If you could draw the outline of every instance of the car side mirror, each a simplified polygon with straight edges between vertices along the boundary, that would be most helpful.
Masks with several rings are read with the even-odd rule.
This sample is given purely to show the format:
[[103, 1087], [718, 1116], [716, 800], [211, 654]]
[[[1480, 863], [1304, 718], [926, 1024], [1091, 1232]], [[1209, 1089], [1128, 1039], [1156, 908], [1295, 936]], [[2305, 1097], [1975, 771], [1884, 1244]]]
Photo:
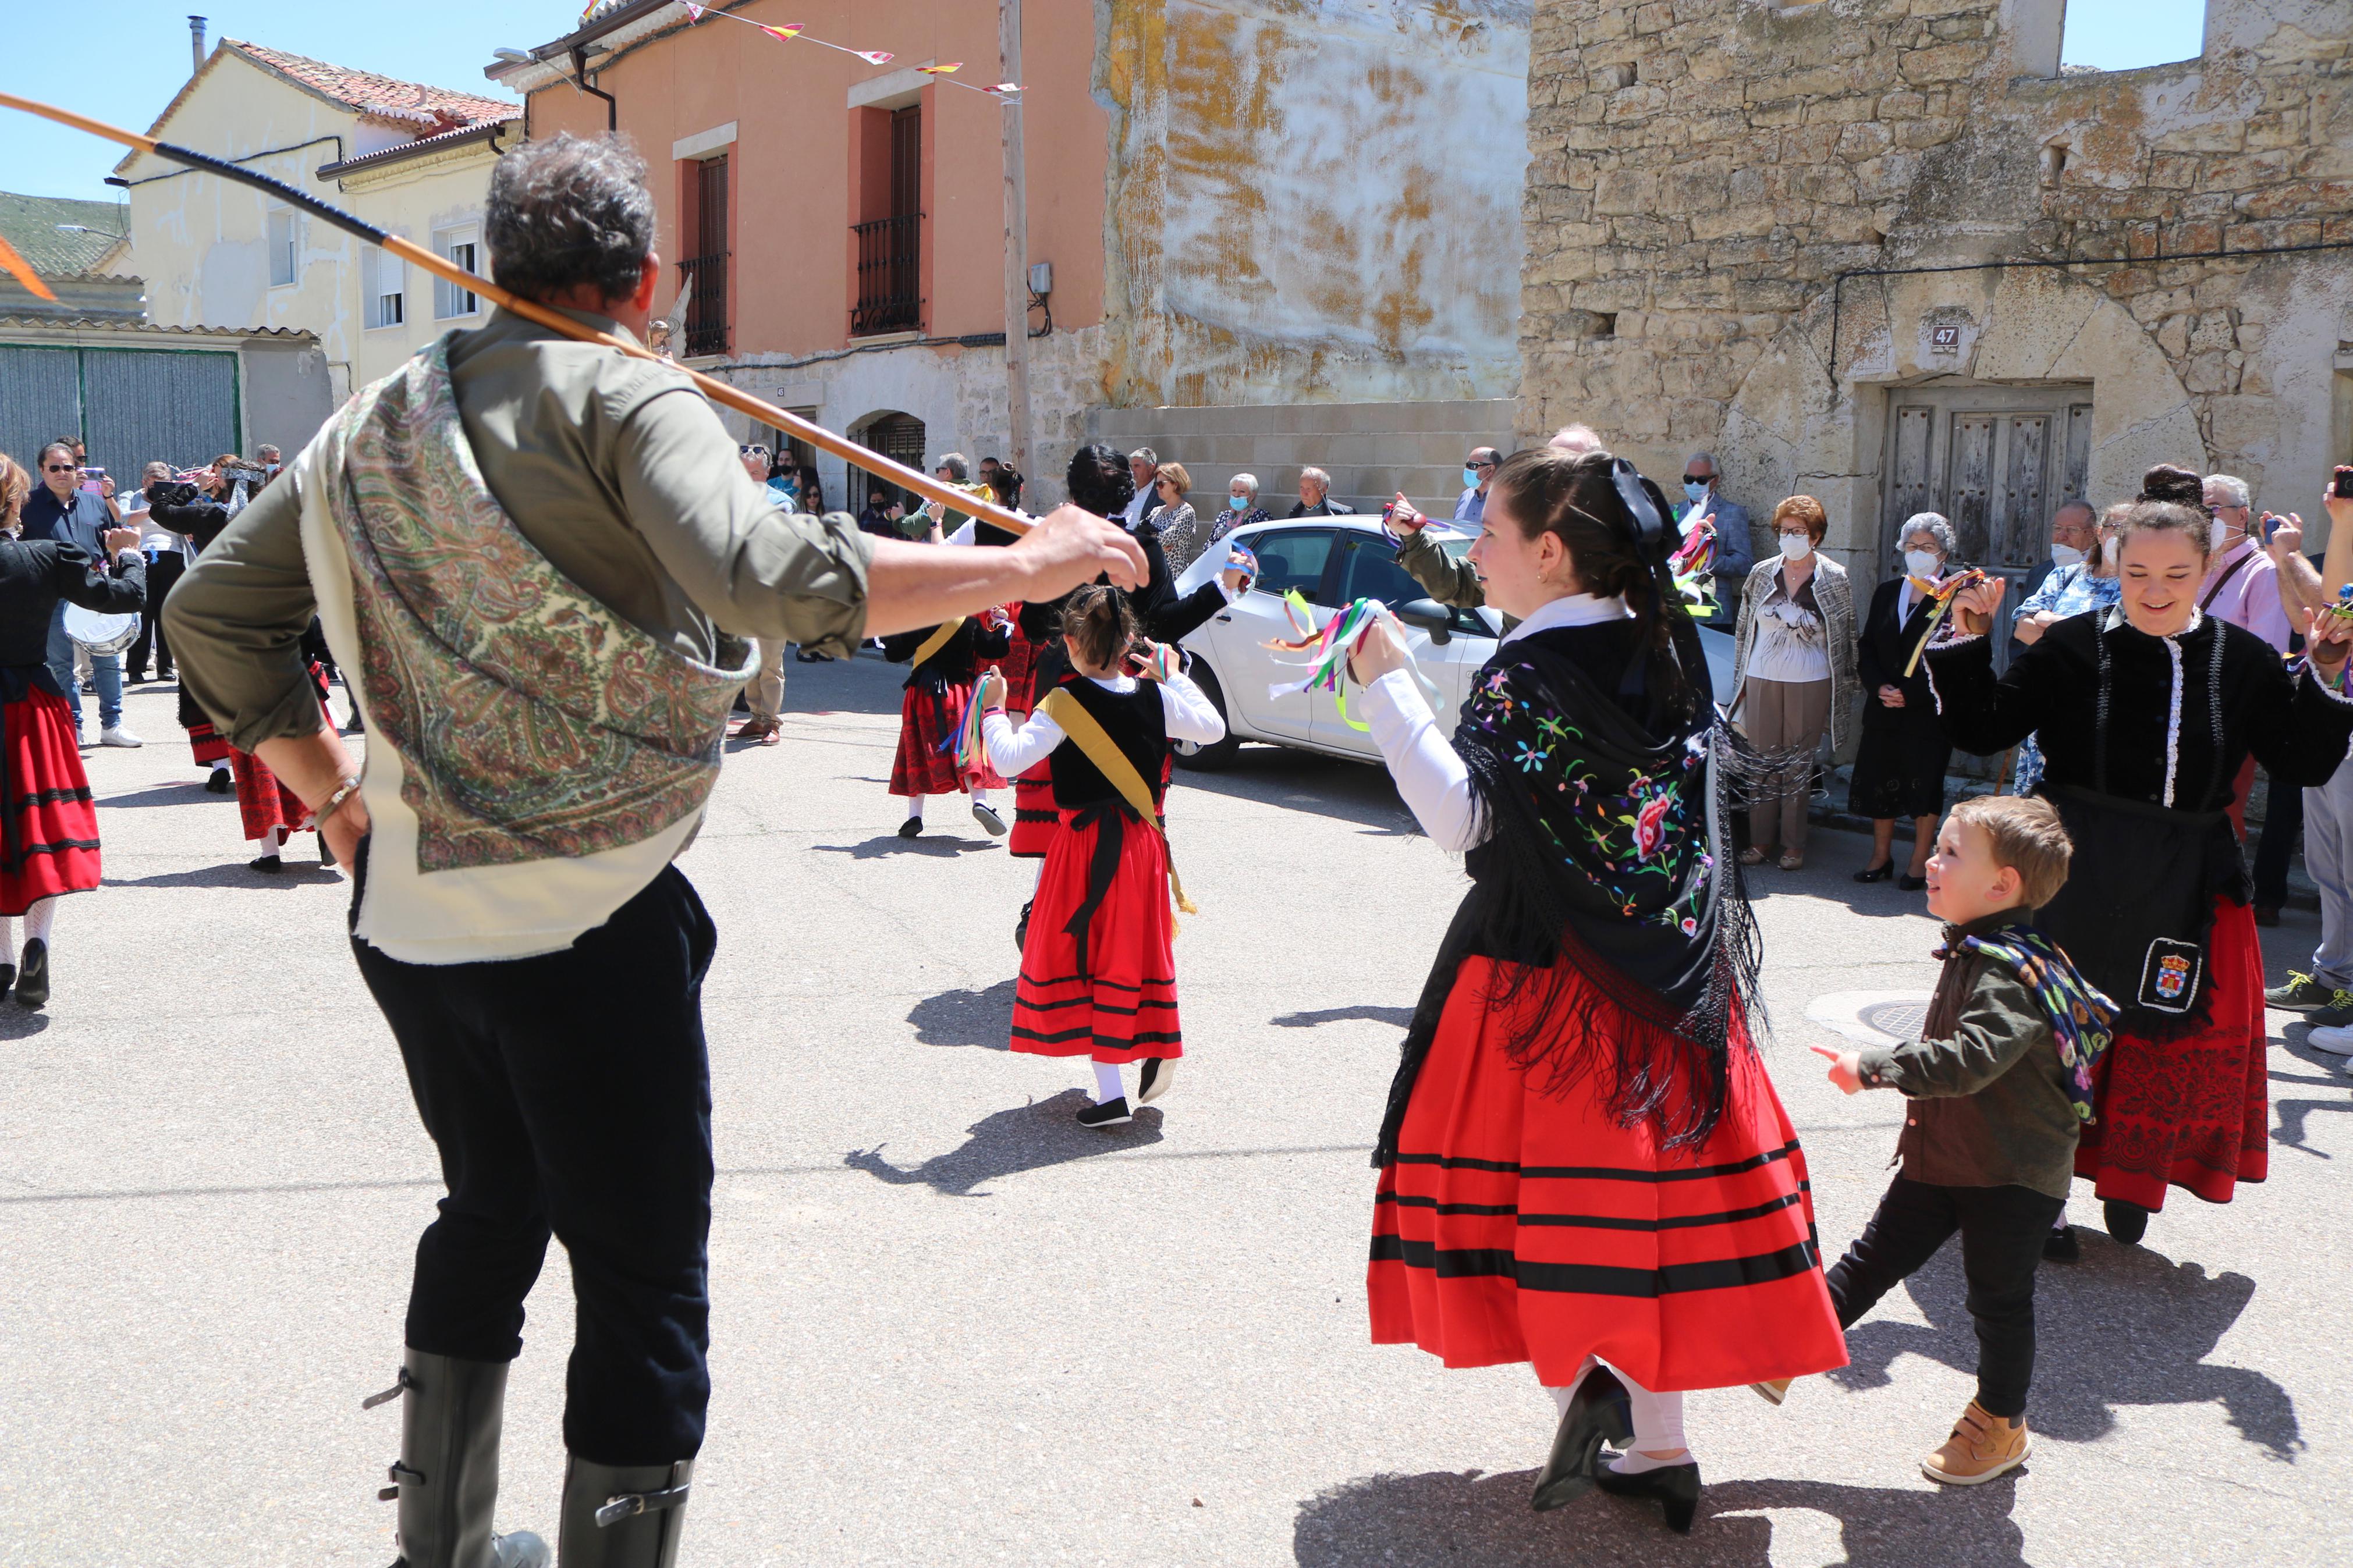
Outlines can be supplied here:
[[1425, 633], [1433, 646], [1446, 646], [1452, 638], [1451, 612], [1431, 599], [1422, 598], [1407, 602], [1395, 607], [1395, 613], [1400, 621]]

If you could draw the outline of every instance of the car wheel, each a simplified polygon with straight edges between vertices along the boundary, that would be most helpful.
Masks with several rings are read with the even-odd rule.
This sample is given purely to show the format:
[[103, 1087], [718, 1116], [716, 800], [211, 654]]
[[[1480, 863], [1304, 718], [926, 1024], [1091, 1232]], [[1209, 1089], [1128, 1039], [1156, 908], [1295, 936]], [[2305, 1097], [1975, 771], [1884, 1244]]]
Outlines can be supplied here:
[[1207, 745], [1187, 741], [1172, 741], [1170, 744], [1178, 766], [1203, 771], [1218, 771], [1229, 766], [1241, 742], [1232, 731], [1229, 710], [1218, 681], [1204, 662], [1197, 659], [1190, 675], [1227, 725], [1227, 732], [1220, 740]]

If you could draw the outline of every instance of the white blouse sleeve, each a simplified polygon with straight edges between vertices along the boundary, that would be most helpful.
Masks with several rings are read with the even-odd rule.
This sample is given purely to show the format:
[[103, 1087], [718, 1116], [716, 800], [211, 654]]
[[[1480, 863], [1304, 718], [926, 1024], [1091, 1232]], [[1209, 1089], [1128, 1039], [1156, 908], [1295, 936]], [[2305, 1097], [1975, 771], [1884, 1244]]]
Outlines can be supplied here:
[[1218, 710], [1196, 684], [1180, 673], [1159, 684], [1168, 739], [1209, 744], [1224, 739], [1227, 728]]
[[1018, 731], [1008, 716], [1001, 712], [989, 712], [983, 717], [983, 740], [991, 764], [1001, 776], [1010, 778], [1026, 772], [1048, 756], [1066, 737], [1060, 727], [1042, 710], [1034, 711]]
[[1366, 689], [1366, 707], [1375, 741], [1384, 755], [1399, 793], [1429, 837], [1443, 849], [1461, 853], [1482, 840], [1467, 766], [1440, 729], [1410, 671], [1389, 671]]

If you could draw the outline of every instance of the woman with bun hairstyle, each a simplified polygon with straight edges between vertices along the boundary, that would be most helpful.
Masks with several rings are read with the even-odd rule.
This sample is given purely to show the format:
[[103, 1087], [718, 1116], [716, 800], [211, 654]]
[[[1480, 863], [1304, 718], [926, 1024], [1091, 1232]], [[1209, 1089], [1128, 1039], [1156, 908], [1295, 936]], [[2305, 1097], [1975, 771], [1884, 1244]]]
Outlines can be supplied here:
[[[1700, 1499], [1699, 1469], [1683, 1434], [1683, 1394], [1842, 1366], [1845, 1351], [1820, 1272], [1802, 1151], [1750, 1038], [1760, 942], [1729, 847], [1731, 738], [1714, 707], [1697, 637], [1666, 565], [1673, 536], [1658, 488], [1605, 451], [1578, 456], [1546, 448], [1516, 454], [1496, 473], [1471, 557], [1489, 604], [1519, 621], [1481, 673], [1451, 741], [1424, 701], [1398, 637], [1381, 622], [1354, 656], [1374, 733], [1406, 802], [1440, 848], [1464, 853], [1472, 886], [1439, 952], [1410, 1026], [1374, 1157], [1379, 1170], [1368, 1277], [1373, 1340], [1418, 1344], [1455, 1368], [1526, 1362], [1560, 1406], [1560, 1424], [1531, 1505], [1556, 1509], [1592, 1488], [1661, 1501], [1670, 1528], [1689, 1531]], [[1627, 1447], [1602, 1465], [1604, 1437]]]
[[1018, 775], [1042, 761], [1048, 765], [1057, 816], [1024, 940], [1010, 1040], [1013, 1051], [1050, 1056], [1090, 1056], [1094, 1063], [1095, 1101], [1077, 1115], [1082, 1127], [1107, 1128], [1133, 1119], [1119, 1067], [1140, 1061], [1137, 1104], [1165, 1094], [1183, 1048], [1173, 963], [1171, 898], [1176, 884], [1161, 816], [1169, 741], [1213, 743], [1225, 734], [1218, 710], [1181, 672], [1173, 650], [1141, 640], [1124, 594], [1106, 584], [1078, 589], [1063, 606], [1061, 640], [1071, 674], [1043, 695], [1018, 731], [1006, 714], [1007, 682], [993, 670], [982, 680], [983, 735], [990, 760], [1004, 775]]

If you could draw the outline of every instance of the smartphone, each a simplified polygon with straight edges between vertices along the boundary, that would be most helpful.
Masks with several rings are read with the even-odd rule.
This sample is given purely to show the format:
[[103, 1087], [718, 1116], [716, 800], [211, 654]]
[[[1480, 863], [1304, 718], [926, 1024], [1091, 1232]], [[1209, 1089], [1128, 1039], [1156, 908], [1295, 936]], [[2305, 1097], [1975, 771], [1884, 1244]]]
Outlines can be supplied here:
[[2284, 520], [2276, 514], [2265, 513], [2261, 520], [2263, 543], [2268, 544], [2280, 525]]
[[2353, 466], [2338, 466], [2335, 471], [2333, 492], [2337, 498], [2353, 500]]

